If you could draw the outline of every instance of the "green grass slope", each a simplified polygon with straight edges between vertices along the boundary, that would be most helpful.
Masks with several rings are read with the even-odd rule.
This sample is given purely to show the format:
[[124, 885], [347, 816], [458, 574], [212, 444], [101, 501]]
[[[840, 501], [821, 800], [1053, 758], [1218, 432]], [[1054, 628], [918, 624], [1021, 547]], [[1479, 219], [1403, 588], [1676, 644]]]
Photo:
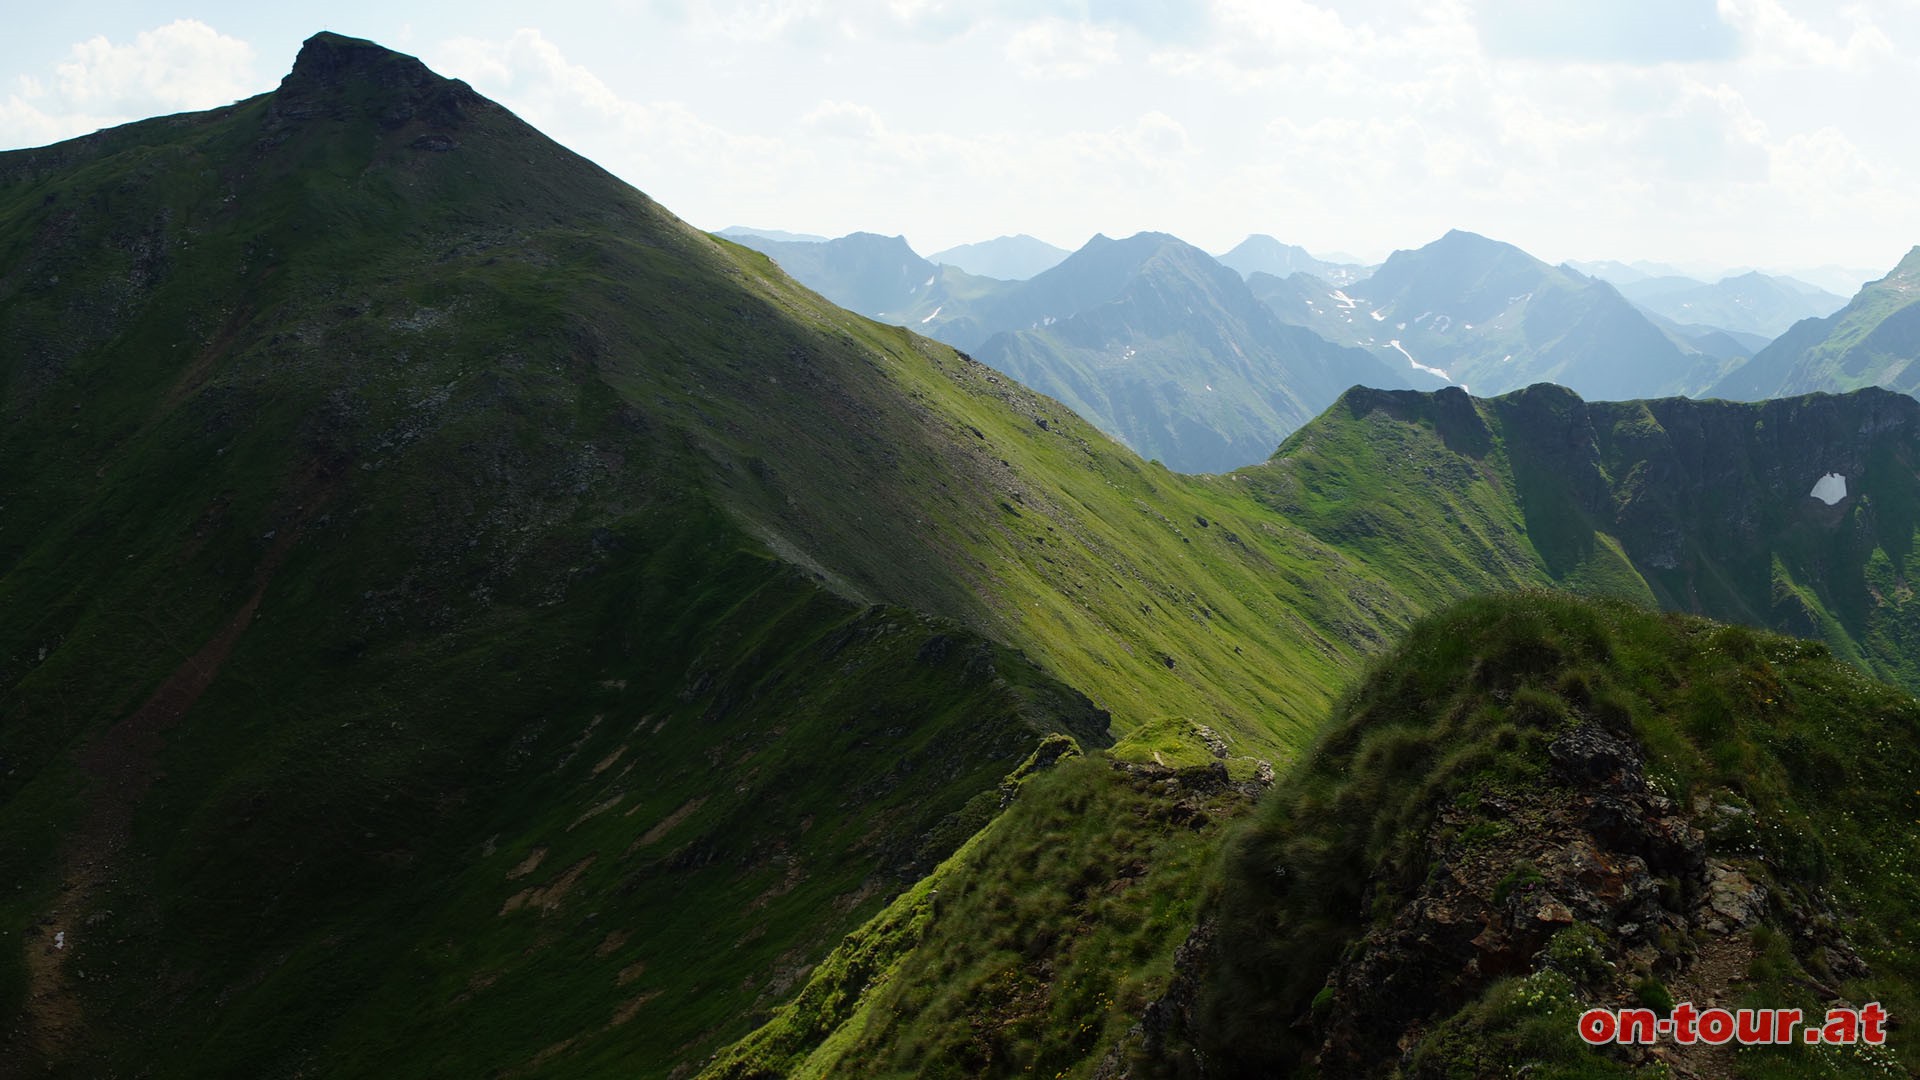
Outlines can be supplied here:
[[[0, 575], [0, 815], [10, 947], [0, 957], [5, 1068], [43, 1073], [472, 1075], [507, 1068], [665, 1073], [673, 1061], [738, 1033], [833, 941], [970, 836], [988, 816], [978, 799], [1053, 729], [1104, 742], [1105, 716], [1018, 656], [953, 623], [851, 601], [744, 534], [659, 397], [697, 365], [795, 345], [776, 332], [728, 351], [746, 295], [725, 285], [735, 258], [457, 84], [348, 39], [319, 38], [279, 93], [212, 114], [158, 121], [4, 159], [5, 241], [18, 256], [0, 304], [8, 357]], [[600, 317], [635, 307], [631, 334]]]
[[1218, 770], [1115, 766], [1099, 759], [1073, 758], [1024, 782], [1011, 808], [938, 870], [842, 944], [793, 1003], [777, 1011], [770, 1023], [716, 1058], [700, 1075], [707, 1078], [1086, 1075], [1137, 1022], [1140, 1012], [1163, 988], [1220, 853], [1225, 828], [1252, 807], [1246, 791], [1225, 782]]

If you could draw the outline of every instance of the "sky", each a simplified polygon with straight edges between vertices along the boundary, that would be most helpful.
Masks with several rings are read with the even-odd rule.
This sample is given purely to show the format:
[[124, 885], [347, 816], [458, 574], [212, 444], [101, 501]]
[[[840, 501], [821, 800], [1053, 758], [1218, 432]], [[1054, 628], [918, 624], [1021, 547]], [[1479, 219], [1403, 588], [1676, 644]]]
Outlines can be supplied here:
[[1341, 0], [690, 0], [417, 3], [94, 0], [13, 11], [0, 41], [0, 148], [36, 146], [150, 115], [209, 108], [274, 88], [308, 35], [322, 29], [373, 39], [468, 83], [705, 229], [737, 224], [830, 235], [859, 230], [905, 235], [920, 253], [1020, 231], [1071, 249], [1091, 236], [1161, 229], [1218, 252], [1251, 233], [1371, 260], [1463, 228], [1514, 243], [1547, 260], [1648, 259], [1694, 268], [1848, 266], [1884, 273], [1920, 240], [1920, 142], [1909, 114], [1920, 97], [1920, 0]]

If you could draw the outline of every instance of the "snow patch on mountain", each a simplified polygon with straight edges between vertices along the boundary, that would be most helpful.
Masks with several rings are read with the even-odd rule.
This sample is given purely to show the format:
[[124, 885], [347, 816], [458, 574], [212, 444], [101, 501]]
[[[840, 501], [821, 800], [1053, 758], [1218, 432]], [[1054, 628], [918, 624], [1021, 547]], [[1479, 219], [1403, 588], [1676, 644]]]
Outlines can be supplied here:
[[1410, 355], [1398, 339], [1389, 340], [1388, 347], [1398, 351], [1406, 359], [1413, 368], [1436, 376], [1449, 382], [1453, 381], [1449, 373], [1442, 369], [1422, 364]]

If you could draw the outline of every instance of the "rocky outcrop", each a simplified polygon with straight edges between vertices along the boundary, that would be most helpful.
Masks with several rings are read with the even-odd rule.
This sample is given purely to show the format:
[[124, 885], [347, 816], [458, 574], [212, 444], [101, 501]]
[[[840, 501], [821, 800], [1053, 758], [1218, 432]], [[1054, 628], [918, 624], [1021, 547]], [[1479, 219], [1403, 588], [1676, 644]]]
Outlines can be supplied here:
[[[1439, 1025], [1485, 994], [1495, 981], [1555, 969], [1570, 977], [1591, 1004], [1640, 1005], [1647, 985], [1672, 985], [1678, 998], [1726, 1002], [1754, 953], [1753, 932], [1764, 924], [1785, 933], [1797, 955], [1813, 957], [1838, 979], [1864, 978], [1870, 972], [1821, 900], [1798, 887], [1775, 887], [1767, 853], [1748, 844], [1744, 856], [1716, 853], [1716, 843], [1752, 811], [1707, 797], [1685, 807], [1646, 778], [1644, 751], [1624, 724], [1590, 717], [1548, 744], [1549, 785], [1520, 797], [1486, 793], [1473, 800], [1455, 799], [1436, 812], [1421, 844], [1426, 876], [1414, 885], [1378, 877], [1370, 884], [1361, 907], [1383, 913], [1347, 947], [1309, 1013], [1293, 1021], [1309, 1038], [1311, 1067], [1325, 1078], [1423, 1074], [1414, 1053]], [[1219, 961], [1217, 924], [1205, 918], [1176, 954], [1168, 989], [1143, 1010], [1132, 1059], [1116, 1046], [1099, 1074], [1113, 1079], [1137, 1074], [1141, 1062], [1188, 1077], [1230, 1076], [1201, 1051], [1209, 972]], [[1624, 1047], [1616, 1052], [1637, 1061], [1666, 1051]], [[1829, 1000], [1839, 996], [1831, 987], [1815, 986]]]
[[[1553, 774], [1566, 786], [1523, 802], [1487, 794], [1471, 805], [1451, 805], [1436, 816], [1426, 835], [1427, 878], [1393, 915], [1358, 940], [1328, 980], [1332, 998], [1322, 1012], [1319, 1066], [1328, 1077], [1381, 1075], [1413, 1049], [1429, 1026], [1479, 996], [1494, 979], [1532, 972], [1552, 937], [1571, 926], [1584, 925], [1599, 931], [1617, 971], [1648, 968], [1658, 959], [1662, 931], [1678, 939], [1702, 920], [1684, 897], [1713, 895], [1729, 910], [1749, 911], [1749, 897], [1733, 890], [1738, 871], [1709, 868], [1704, 833], [1677, 804], [1647, 784], [1641, 753], [1628, 734], [1588, 720], [1557, 738], [1548, 748]], [[1384, 881], [1373, 886], [1376, 893], [1394, 887]], [[1717, 906], [1701, 909], [1724, 920]]]
[[[490, 105], [464, 82], [438, 76], [418, 60], [367, 41], [324, 32], [309, 38], [271, 101], [268, 128], [319, 117], [345, 119], [354, 115], [373, 115], [383, 127], [394, 128], [418, 119], [434, 130], [455, 127], [468, 120], [470, 112]], [[451, 139], [423, 148], [445, 150], [454, 147]]]

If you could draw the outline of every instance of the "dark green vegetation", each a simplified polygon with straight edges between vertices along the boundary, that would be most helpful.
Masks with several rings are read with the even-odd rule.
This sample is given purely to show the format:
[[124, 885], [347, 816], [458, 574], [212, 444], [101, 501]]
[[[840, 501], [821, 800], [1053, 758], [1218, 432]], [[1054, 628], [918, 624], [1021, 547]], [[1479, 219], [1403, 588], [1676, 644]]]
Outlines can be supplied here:
[[[1354, 390], [1325, 418], [1293, 437], [1268, 467], [1238, 474], [1259, 501], [1355, 555], [1402, 589], [1430, 579], [1430, 607], [1445, 601], [1451, 581], [1467, 578], [1469, 567], [1505, 566], [1581, 592], [1609, 595], [1820, 639], [1846, 660], [1900, 685], [1920, 686], [1920, 610], [1909, 584], [1920, 546], [1920, 402], [1885, 391], [1779, 400], [1749, 406], [1713, 401], [1585, 402], [1558, 386], [1538, 386], [1480, 402], [1452, 389], [1431, 395]], [[1848, 495], [1831, 506], [1808, 493], [1829, 472], [1845, 476]]]
[[793, 1003], [702, 1073], [703, 1078], [913, 1076], [960, 1078], [1085, 1073], [1129, 1041], [1142, 1011], [1164, 987], [1219, 856], [1224, 826], [1251, 806], [1246, 791], [1228, 784], [1218, 768], [1177, 771], [1155, 766], [1116, 767], [1102, 760], [1076, 758], [1028, 782], [1011, 808], [947, 864], [842, 944]]
[[1874, 385], [1920, 396], [1920, 305], [1914, 289], [1920, 282], [1920, 250], [1918, 246], [1886, 277], [1866, 284], [1844, 308], [1825, 318], [1808, 320], [1797, 324], [1745, 364], [1734, 369], [1712, 386], [1712, 394], [1742, 400], [1824, 391], [1838, 392]]
[[[1750, 622], [1794, 622], [1807, 612], [1826, 612], [1800, 630], [1832, 641], [1854, 661], [1911, 687], [1915, 611], [1902, 583], [1914, 549], [1914, 522], [1896, 508], [1911, 505], [1919, 404], [1888, 393], [1776, 402], [1757, 407], [1708, 402], [1586, 403], [1562, 389], [1543, 386], [1493, 401], [1476, 401], [1456, 390], [1427, 394], [1357, 390], [1289, 442], [1268, 466], [1231, 477], [1259, 504], [1327, 541], [1423, 607], [1436, 608], [1467, 591], [1523, 581], [1553, 582], [1573, 590], [1700, 610]], [[1796, 699], [1777, 694], [1766, 715], [1784, 740], [1767, 751], [1794, 762], [1797, 774], [1766, 773], [1768, 808], [1798, 798], [1795, 778], [1818, 765], [1853, 779], [1824, 786], [1823, 823], [1846, 813], [1840, 795], [1852, 781], [1876, 784], [1882, 807], [1897, 805], [1909, 789], [1877, 772], [1850, 772], [1860, 754], [1828, 759], [1825, 744], [1887, 734], [1854, 721], [1793, 741], [1794, 713], [1780, 702], [1809, 700], [1828, 685], [1881, 702], [1906, 700], [1864, 680], [1823, 646], [1780, 643], [1700, 622], [1670, 623], [1623, 606], [1592, 610], [1541, 593], [1489, 602], [1425, 626], [1415, 641], [1378, 664], [1375, 681], [1393, 678], [1406, 665], [1426, 672], [1400, 702], [1446, 702], [1450, 692], [1434, 682], [1504, 649], [1545, 667], [1527, 677], [1579, 700], [1556, 703], [1506, 683], [1469, 689], [1540, 707], [1547, 718], [1594, 712], [1604, 694], [1586, 684], [1621, 678], [1626, 692], [1642, 692], [1638, 668], [1619, 674], [1607, 666], [1616, 654], [1635, 665], [1654, 662], [1682, 629], [1705, 644], [1673, 647], [1681, 683], [1709, 678], [1731, 687], [1749, 675], [1745, 667], [1719, 671], [1726, 650], [1755, 639], [1815, 666], [1794, 670]], [[1731, 946], [1715, 946], [1710, 965], [1676, 974], [1692, 922], [1666, 937], [1650, 929], [1625, 971], [1660, 971], [1616, 985], [1530, 974], [1534, 953], [1551, 945], [1547, 936], [1518, 934], [1501, 947], [1518, 981], [1473, 987], [1454, 1004], [1465, 1010], [1429, 1052], [1429, 1064], [1451, 1061], [1470, 1075], [1499, 1074], [1530, 1059], [1585, 1061], [1572, 1042], [1570, 1005], [1605, 995], [1659, 998], [1665, 977], [1700, 997], [1725, 990], [1697, 982], [1730, 965], [1764, 974], [1787, 1003], [1811, 1005], [1763, 924]], [[1203, 1041], [1210, 1053], [1223, 1054], [1244, 1040], [1257, 1057], [1243, 1062], [1246, 1075], [1261, 1075], [1318, 1048], [1324, 1029], [1308, 1043], [1268, 1045], [1256, 1031], [1285, 1032], [1312, 1007], [1342, 942], [1389, 908], [1361, 890], [1380, 877], [1376, 863], [1351, 852], [1319, 868], [1325, 920], [1298, 928], [1297, 939], [1319, 949], [1304, 960], [1275, 958], [1281, 946], [1224, 945], [1218, 953], [1259, 957], [1257, 979], [1293, 972], [1302, 981], [1262, 1012], [1243, 998], [1210, 1005]], [[1461, 768], [1481, 769], [1480, 741], [1491, 740], [1498, 752], [1491, 776], [1540, 779], [1539, 750], [1560, 732], [1546, 721], [1524, 738], [1468, 710], [1453, 727], [1419, 739], [1386, 733], [1364, 762], [1385, 771], [1302, 817], [1321, 832], [1358, 817], [1374, 822], [1360, 840], [1403, 842], [1452, 772], [1431, 783], [1404, 770], [1433, 768], [1459, 744]], [[1104, 1062], [1130, 1062], [1147, 1073], [1179, 1069], [1182, 1016], [1197, 1017], [1205, 960], [1176, 961], [1163, 943], [1147, 984], [1167, 988], [1151, 1007], [1138, 1010], [1144, 1029], [1111, 1029], [1090, 1048], [1071, 1042], [1082, 1030], [1068, 1025], [1030, 1048], [1032, 1058], [974, 1060], [984, 1074], [1014, 1075], [1030, 1060], [1073, 1060], [1072, 1075], [1094, 1075]], [[1472, 811], [1487, 820], [1449, 820], [1447, 837], [1473, 849], [1485, 907], [1512, 894], [1532, 898], [1531, 885], [1581, 865], [1528, 847], [1557, 828], [1583, 827], [1561, 805], [1535, 802], [1541, 788], [1521, 786], [1500, 797], [1508, 801]], [[1665, 764], [1646, 768], [1682, 808], [1692, 803], [1673, 792], [1707, 793], [1758, 758], [1714, 742], [1721, 727], [1742, 722], [1741, 699], [1667, 687], [1655, 701], [1671, 714], [1698, 707], [1698, 745], [1684, 753], [1658, 733], [1648, 737]], [[851, 995], [833, 1022], [811, 1020], [803, 1038], [784, 1016], [755, 1038], [771, 1040], [737, 1047], [733, 1075], [761, 1075], [745, 1064], [771, 1069], [839, 1063], [846, 1044], [877, 1023], [873, 996]], [[917, 1068], [935, 1068], [981, 1031], [1015, 1027], [1034, 1003], [994, 999], [942, 1026], [915, 1011], [913, 1045], [941, 1049], [917, 1059]], [[1664, 876], [1695, 900], [1734, 879], [1709, 876], [1706, 848], [1660, 861], [1643, 850], [1618, 853], [1653, 862], [1657, 872], [1636, 880], [1637, 896], [1657, 895]], [[1014, 932], [1074, 941], [1117, 932], [1096, 908], [1070, 905], [1024, 912]], [[1831, 508], [1809, 497], [1800, 484], [1828, 462], [1879, 462], [1859, 472], [1857, 494]], [[1377, 965], [1353, 973], [1356, 992], [1379, 982], [1381, 999], [1429, 1000], [1431, 968], [1391, 984]], [[1146, 876], [1138, 884], [1161, 892], [1160, 905], [1191, 901], [1212, 886], [1176, 864], [1170, 877]], [[1771, 871], [1766, 888], [1806, 890], [1827, 880], [1796, 861]], [[1043, 977], [1036, 958], [1003, 951], [996, 963], [1005, 978], [1028, 985]], [[1885, 911], [1908, 881], [1889, 864], [1878, 865], [1872, 912]], [[1103, 1001], [1136, 995], [1140, 978], [1121, 970], [1094, 984]], [[1762, 804], [1756, 778], [1713, 798], [1736, 810]], [[1793, 811], [1771, 824], [1773, 843], [1787, 845], [1810, 811]], [[1321, 757], [1314, 777], [1363, 772], [1351, 759]], [[1405, 663], [1441, 641], [1449, 642], [1432, 671]], [[987, 917], [950, 931], [968, 941], [1000, 925]], [[1123, 860], [1111, 859], [1080, 872], [1086, 880], [1115, 876]], [[1341, 712], [1359, 740], [1376, 712]], [[919, 938], [898, 971], [931, 963], [919, 949], [936, 949]], [[1899, 938], [1888, 936], [1873, 947], [1904, 966]], [[1795, 917], [1813, 926], [1830, 914], [1801, 904]], [[1737, 831], [1738, 822], [1702, 819], [1707, 833]], [[990, 830], [973, 859], [989, 858], [1000, 841]], [[922, 966], [934, 985], [955, 969]], [[1873, 841], [1856, 834], [1852, 857], [1861, 858]], [[1207, 955], [1205, 932], [1188, 944], [1188, 952]], [[1632, 650], [1607, 643], [1617, 633], [1633, 637]], [[1372, 1076], [1378, 1063], [1361, 1062], [1352, 1074]], [[880, 1028], [906, 1039], [904, 1020]], [[1886, 991], [1890, 1001], [1909, 992], [1901, 981]], [[1788, 1070], [1812, 1068], [1801, 1057], [1789, 1057]], [[1526, 817], [1526, 830], [1503, 823], [1503, 817]], [[1468, 909], [1465, 924], [1478, 930], [1478, 909]], [[1851, 623], [1831, 614], [1837, 609], [1857, 612]], [[1585, 955], [1570, 938], [1556, 948]], [[1744, 532], [1723, 523], [1751, 522]], [[1364, 637], [1367, 624], [1346, 624]], [[1575, 672], [1562, 681], [1557, 664]]]
[[[1056, 1039], [1054, 1020], [1091, 1009], [1100, 1047], [1165, 983], [1238, 786], [1295, 757], [1355, 670], [1424, 613], [1472, 591], [1552, 582], [1813, 631], [1878, 672], [1908, 675], [1915, 402], [1873, 393], [1768, 404], [1589, 406], [1550, 388], [1482, 402], [1459, 393], [1351, 392], [1267, 464], [1222, 477], [1182, 477], [1128, 453], [1061, 405], [944, 346], [836, 309], [753, 251], [706, 236], [459, 84], [363, 41], [320, 35], [273, 95], [0, 157], [0, 882], [0, 1070], [57, 1075], [684, 1075], [769, 1024], [727, 1059], [915, 1070], [934, 1057], [1094, 1069], [1093, 1045]], [[1846, 471], [1853, 494], [1831, 510], [1805, 493], [1822, 471]], [[859, 974], [899, 970], [898, 998], [862, 996], [847, 1010]], [[956, 919], [916, 922], [936, 867]], [[1034, 756], [1063, 734], [1088, 754], [1049, 773]], [[976, 1040], [957, 1028], [976, 1005], [1004, 1022]]]
[[[470, 1076], [479, 1063], [660, 1075], [742, 1033], [836, 940], [968, 837], [996, 804], [977, 801], [1047, 732], [1122, 738], [1134, 758], [1205, 759], [1209, 731], [1242, 776], [1298, 744], [1351, 660], [1420, 608], [1222, 482], [1190, 483], [1129, 455], [1063, 409], [941, 346], [855, 318], [797, 287], [757, 254], [710, 239], [458, 84], [363, 42], [320, 36], [275, 95], [0, 158], [0, 409], [0, 848], [5, 1061], [93, 1074], [137, 1061], [161, 1074], [318, 1070], [401, 1055], [424, 1071]], [[1097, 694], [1108, 725], [1061, 678]], [[415, 1047], [427, 1027], [464, 1035]]]
[[[1797, 1006], [1819, 1016], [1833, 1000], [1880, 1001], [1895, 1015], [1920, 1006], [1914, 880], [1920, 708], [1911, 697], [1865, 679], [1818, 644], [1545, 593], [1472, 599], [1417, 626], [1346, 698], [1310, 759], [1271, 794], [1230, 854], [1188, 1032], [1219, 1075], [1277, 1075], [1316, 1060], [1320, 1075], [1503, 1076], [1584, 1077], [1670, 1074], [1643, 1053], [1587, 1050], [1575, 1036], [1574, 1019], [1585, 1006], [1717, 1000], [1736, 1006]], [[1814, 1052], [1804, 1047], [1681, 1052], [1675, 1063], [1716, 1076], [1909, 1076], [1920, 1057], [1898, 1034], [1888, 1048]], [[1171, 1049], [1157, 1065], [1184, 1074], [1189, 1053]]]
[[[973, 832], [981, 818], [968, 808], [1052, 729], [1104, 742], [1106, 718], [1018, 656], [958, 626], [837, 596], [746, 532], [714, 479], [736, 418], [762, 407], [791, 418], [762, 437], [843, 453], [858, 424], [808, 437], [818, 417], [880, 408], [824, 389], [807, 364], [842, 341], [790, 317], [749, 340], [719, 329], [770, 313], [728, 253], [487, 102], [404, 59], [342, 38], [319, 38], [276, 96], [0, 159], [6, 217], [4, 495], [0, 825], [9, 947], [0, 956], [8, 1066], [47, 1057], [88, 1076], [134, 1061], [162, 1074], [384, 1071], [465, 1076], [549, 1056], [630, 1061], [637, 1014], [654, 1066], [743, 1030], [743, 1011]], [[754, 365], [762, 397], [704, 401], [693, 380], [726, 378], [726, 362]], [[768, 384], [769, 360], [795, 385]]]

